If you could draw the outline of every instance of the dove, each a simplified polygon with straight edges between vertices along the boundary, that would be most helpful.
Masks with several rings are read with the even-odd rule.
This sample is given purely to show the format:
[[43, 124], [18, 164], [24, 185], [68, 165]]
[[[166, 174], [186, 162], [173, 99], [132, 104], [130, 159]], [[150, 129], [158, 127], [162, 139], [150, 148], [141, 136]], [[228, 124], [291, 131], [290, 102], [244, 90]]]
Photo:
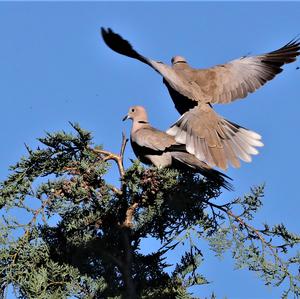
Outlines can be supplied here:
[[193, 155], [187, 152], [184, 144], [181, 144], [176, 141], [174, 137], [166, 133], [151, 126], [148, 120], [147, 112], [143, 106], [132, 106], [129, 110], [127, 115], [122, 120], [132, 119], [132, 126], [130, 136], [131, 145], [136, 156], [143, 163], [149, 165], [153, 165], [159, 168], [173, 168], [181, 170], [190, 170], [199, 173], [208, 179], [229, 190], [232, 190], [232, 186], [225, 178], [230, 179], [228, 176], [212, 168], [204, 162], [199, 160]]
[[170, 135], [174, 136], [177, 142], [186, 144], [187, 151], [212, 167], [216, 166], [225, 170], [230, 163], [233, 167], [240, 167], [240, 160], [251, 162], [251, 155], [259, 154], [256, 148], [263, 146], [260, 135], [220, 116], [212, 109], [212, 104], [221, 103], [229, 103], [240, 98], [245, 98], [248, 94], [253, 92], [280, 73], [283, 65], [295, 61], [300, 52], [300, 44], [299, 39], [294, 39], [279, 49], [265, 54], [254, 56], [244, 56], [229, 62], [206, 69], [200, 69], [192, 68], [183, 56], [174, 56], [171, 61], [171, 66], [144, 56], [140, 54], [131, 46], [129, 42], [110, 29], [101, 28], [102, 37], [107, 46], [118, 53], [138, 60], [148, 65], [161, 75], [177, 110], [181, 115], [178, 121], [173, 124], [167, 132]]

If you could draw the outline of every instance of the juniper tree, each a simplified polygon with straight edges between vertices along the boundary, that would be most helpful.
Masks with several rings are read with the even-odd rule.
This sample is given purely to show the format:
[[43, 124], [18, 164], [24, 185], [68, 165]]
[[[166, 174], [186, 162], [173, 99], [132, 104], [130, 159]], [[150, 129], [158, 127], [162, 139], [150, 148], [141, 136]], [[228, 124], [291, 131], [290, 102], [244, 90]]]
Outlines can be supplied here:
[[[290, 249], [299, 243], [299, 236], [289, 232], [283, 224], [272, 226], [265, 224], [259, 229], [250, 224], [255, 214], [262, 205], [264, 186], [253, 187], [249, 194], [226, 203], [220, 200], [221, 190], [219, 186], [192, 173], [166, 169], [145, 168], [136, 161], [126, 171], [123, 166], [123, 157], [126, 141], [124, 136], [120, 154], [112, 153], [92, 144], [92, 134], [73, 124], [76, 134], [61, 132], [50, 134], [40, 140], [42, 146], [34, 150], [26, 146], [28, 154], [11, 168], [8, 178], [1, 183], [0, 202], [2, 209], [0, 265], [1, 296], [6, 297], [8, 285], [12, 285], [19, 298], [67, 298], [72, 296], [78, 298], [194, 298], [189, 293], [189, 287], [196, 284], [208, 284], [208, 279], [201, 275], [201, 262], [206, 258], [197, 241], [199, 239], [209, 242], [211, 251], [220, 256], [230, 250], [238, 268], [247, 268], [258, 273], [264, 283], [278, 286], [283, 283], [288, 286], [282, 296], [286, 298], [289, 294], [300, 295], [298, 270], [300, 254]], [[172, 271], [168, 271], [166, 256], [182, 243], [187, 244], [188, 248], [179, 259]], [[140, 250], [141, 240], [152, 236], [162, 244], [155, 252], [147, 254]], [[111, 170], [111, 161], [117, 163], [120, 179], [115, 186], [105, 181], [105, 174]]]

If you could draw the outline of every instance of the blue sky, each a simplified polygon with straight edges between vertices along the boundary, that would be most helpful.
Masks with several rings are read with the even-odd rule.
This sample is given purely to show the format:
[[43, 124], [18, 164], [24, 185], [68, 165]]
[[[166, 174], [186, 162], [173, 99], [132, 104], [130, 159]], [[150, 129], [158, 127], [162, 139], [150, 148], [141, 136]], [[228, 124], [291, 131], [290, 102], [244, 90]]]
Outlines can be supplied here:
[[[126, 129], [128, 136], [130, 123], [123, 124], [121, 120], [131, 105], [139, 104], [147, 108], [152, 125], [164, 130], [179, 117], [160, 76], [147, 66], [139, 62], [115, 53], [105, 46], [99, 34], [100, 26], [110, 27], [132, 43], [136, 49], [146, 56], [169, 63], [172, 56], [183, 55], [193, 67], [207, 67], [234, 59], [247, 54], [259, 54], [279, 48], [300, 33], [300, 3], [257, 2], [247, 3], [163, 2], [117, 3], [102, 2], [78, 3], [1, 3], [0, 5], [0, 33], [1, 37], [0, 58], [0, 97], [2, 105], [0, 123], [2, 129], [0, 133], [1, 143], [0, 180], [5, 179], [8, 173], [7, 169], [26, 153], [24, 143], [34, 147], [39, 143], [35, 139], [43, 136], [46, 131], [71, 130], [68, 121], [77, 122], [84, 128], [92, 131], [97, 144], [103, 144], [107, 150], [119, 151], [122, 130]], [[265, 145], [250, 164], [244, 163], [240, 169], [229, 169], [227, 174], [234, 179], [235, 192], [223, 194], [223, 201], [248, 193], [250, 186], [266, 182], [266, 191], [263, 208], [257, 215], [254, 225], [266, 222], [272, 224], [284, 222], [290, 230], [299, 233], [299, 198], [297, 191], [300, 164], [299, 151], [300, 70], [295, 70], [300, 61], [286, 66], [284, 72], [258, 91], [244, 99], [229, 105], [215, 105], [216, 110], [226, 118], [260, 133]], [[279, 298], [280, 289], [266, 288], [253, 272], [234, 270], [233, 261], [229, 254], [222, 262], [209, 255], [201, 271], [213, 283], [208, 286], [201, 286], [193, 289], [198, 296], [208, 296], [213, 290], [221, 298]], [[134, 157], [129, 145], [126, 151], [125, 165], [130, 165], [129, 159]], [[108, 179], [115, 181], [117, 176], [111, 175]], [[150, 240], [145, 246], [152, 246]]]

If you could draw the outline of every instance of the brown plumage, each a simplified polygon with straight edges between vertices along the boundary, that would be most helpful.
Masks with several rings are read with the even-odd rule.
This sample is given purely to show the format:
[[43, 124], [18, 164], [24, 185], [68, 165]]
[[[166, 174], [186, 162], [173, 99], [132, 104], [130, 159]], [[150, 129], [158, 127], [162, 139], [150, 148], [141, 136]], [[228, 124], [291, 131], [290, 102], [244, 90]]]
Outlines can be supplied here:
[[164, 168], [164, 167], [177, 168], [182, 170], [187, 169], [200, 173], [208, 179], [217, 183], [227, 189], [232, 189], [232, 186], [227, 182], [225, 178], [231, 179], [230, 178], [218, 171], [213, 169], [205, 163], [186, 151], [185, 144], [181, 144], [176, 141], [174, 137], [162, 131], [153, 128], [148, 121], [146, 110], [141, 106], [135, 106], [130, 108], [128, 113], [123, 120], [132, 119], [132, 127], [130, 137], [132, 147], [135, 154], [140, 161], [146, 164]]
[[255, 147], [262, 146], [260, 135], [231, 122], [216, 114], [210, 104], [219, 103], [228, 103], [246, 96], [262, 86], [281, 72], [284, 64], [293, 62], [300, 53], [300, 40], [293, 40], [276, 51], [260, 55], [242, 57], [225, 64], [219, 65], [206, 69], [197, 69], [190, 67], [184, 57], [176, 56], [172, 58], [172, 66], [146, 58], [133, 49], [129, 42], [111, 30], [102, 28], [102, 36], [106, 44], [113, 50], [121, 54], [137, 59], [151, 67], [163, 76], [163, 80], [178, 111], [182, 116], [170, 129], [168, 133], [175, 136], [175, 140], [186, 143], [188, 151], [211, 166], [217, 166], [225, 170], [230, 162], [235, 168], [240, 166], [239, 158], [247, 162], [251, 161], [250, 155], [258, 153]]

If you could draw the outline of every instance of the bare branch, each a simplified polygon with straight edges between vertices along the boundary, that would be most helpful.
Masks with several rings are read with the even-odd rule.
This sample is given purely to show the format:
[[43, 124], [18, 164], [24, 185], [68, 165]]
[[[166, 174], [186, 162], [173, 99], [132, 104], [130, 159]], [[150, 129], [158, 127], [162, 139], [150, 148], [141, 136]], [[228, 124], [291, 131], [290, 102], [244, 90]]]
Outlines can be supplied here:
[[128, 142], [128, 137], [127, 139], [124, 131], [122, 133], [122, 143], [120, 152], [120, 156], [122, 159], [123, 160], [125, 150], [127, 142]]
[[130, 228], [132, 227], [132, 223], [134, 214], [135, 211], [138, 206], [138, 202], [135, 202], [129, 206], [126, 212], [126, 216], [125, 220], [123, 224], [124, 227]]
[[117, 164], [121, 178], [123, 178], [125, 173], [123, 163], [123, 157], [126, 145], [128, 141], [125, 136], [125, 134], [123, 131], [122, 136], [122, 141], [120, 153], [119, 155], [111, 152], [109, 151], [97, 149], [89, 147], [89, 150], [101, 155], [105, 155], [107, 157], [102, 158], [104, 162], [105, 161], [110, 160], [114, 160]]

